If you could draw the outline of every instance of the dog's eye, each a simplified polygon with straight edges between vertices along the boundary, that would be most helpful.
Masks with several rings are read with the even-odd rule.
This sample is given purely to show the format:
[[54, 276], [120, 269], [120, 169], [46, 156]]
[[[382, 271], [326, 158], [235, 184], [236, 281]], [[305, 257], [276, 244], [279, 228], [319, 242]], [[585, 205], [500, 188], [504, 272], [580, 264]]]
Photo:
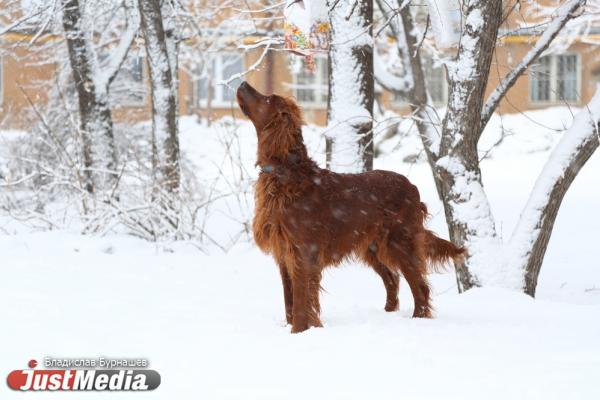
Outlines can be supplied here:
[[267, 104], [270, 104], [271, 100], [271, 99], [269, 96], [266, 101]]

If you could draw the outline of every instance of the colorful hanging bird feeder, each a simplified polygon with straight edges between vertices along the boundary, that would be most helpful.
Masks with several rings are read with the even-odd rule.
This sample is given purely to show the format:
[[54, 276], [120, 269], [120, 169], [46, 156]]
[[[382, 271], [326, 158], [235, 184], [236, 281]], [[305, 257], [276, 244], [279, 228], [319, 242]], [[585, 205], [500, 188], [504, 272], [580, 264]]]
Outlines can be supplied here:
[[321, 53], [326, 53], [329, 51], [331, 32], [331, 26], [328, 20], [327, 6], [325, 0], [288, 0], [285, 6], [284, 13], [285, 21], [284, 26], [285, 44], [285, 48], [291, 52], [304, 57], [308, 69], [314, 71], [315, 67], [314, 60], [315, 55]]

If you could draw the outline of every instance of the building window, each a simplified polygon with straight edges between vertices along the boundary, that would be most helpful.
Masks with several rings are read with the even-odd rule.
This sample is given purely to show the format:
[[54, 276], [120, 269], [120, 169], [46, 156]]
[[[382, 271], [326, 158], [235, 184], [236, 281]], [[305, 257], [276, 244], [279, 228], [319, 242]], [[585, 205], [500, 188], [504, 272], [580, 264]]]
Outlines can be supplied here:
[[[110, 93], [116, 104], [124, 106], [137, 107], [144, 105], [146, 101], [146, 96], [148, 88], [144, 83], [144, 68], [145, 60], [144, 56], [130, 54], [125, 60], [111, 86]], [[106, 55], [99, 57], [100, 68], [102, 68], [104, 61], [108, 58]]]
[[241, 55], [235, 54], [218, 54], [211, 59], [208, 67], [203, 74], [204, 76], [196, 81], [196, 104], [199, 106], [205, 106], [210, 95], [212, 106], [228, 106], [234, 101], [237, 87], [241, 84], [242, 80], [239, 76], [227, 85], [220, 82], [226, 81], [236, 74], [243, 73], [243, 59]]
[[435, 67], [432, 58], [426, 57], [424, 60], [423, 71], [424, 69], [425, 82], [427, 86], [429, 94], [434, 105], [443, 105], [447, 103], [448, 91], [445, 69], [440, 65]]
[[553, 103], [565, 101], [579, 101], [579, 95], [580, 73], [579, 60], [579, 56], [574, 54], [568, 55], [553, 55], [541, 57], [531, 71], [530, 86], [530, 98], [532, 102], [545, 103]]
[[133, 81], [137, 83], [142, 83], [144, 76], [144, 58], [141, 56], [137, 56], [132, 59], [130, 63], [126, 68], [128, 67], [128, 71]]
[[[448, 87], [445, 69], [441, 66], [435, 66], [432, 58], [427, 56], [422, 58], [422, 65], [425, 83], [427, 87], [429, 95], [433, 104], [436, 106], [442, 106], [447, 103], [448, 93]], [[393, 101], [402, 104], [406, 104], [406, 99], [400, 93], [394, 93], [393, 97]]]
[[406, 99], [401, 93], [395, 92], [393, 94], [393, 102], [399, 104], [407, 104]]
[[531, 90], [530, 88], [531, 100], [534, 102], [546, 102], [551, 101], [551, 57], [546, 56], [539, 59], [536, 66], [532, 67], [531, 76]]
[[329, 78], [328, 63], [327, 57], [320, 56], [314, 59], [316, 69], [314, 72], [308, 71], [305, 67], [301, 67], [299, 71], [294, 76], [294, 83], [293, 87], [295, 91], [295, 96], [299, 103], [306, 105], [326, 105], [328, 98], [328, 80]]

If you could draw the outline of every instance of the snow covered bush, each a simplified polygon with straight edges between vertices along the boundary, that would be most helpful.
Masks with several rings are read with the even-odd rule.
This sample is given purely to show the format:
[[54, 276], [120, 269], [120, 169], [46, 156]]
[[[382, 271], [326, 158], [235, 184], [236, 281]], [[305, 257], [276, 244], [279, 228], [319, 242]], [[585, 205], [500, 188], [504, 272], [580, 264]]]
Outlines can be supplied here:
[[[78, 227], [83, 233], [105, 233], [112, 230], [129, 233], [152, 240], [187, 239], [200, 236], [198, 210], [202, 207], [204, 194], [195, 177], [199, 171], [193, 171], [188, 160], [183, 156], [181, 166], [182, 176], [180, 192], [174, 195], [157, 188], [153, 184], [150, 136], [148, 122], [136, 125], [124, 124], [115, 124], [116, 150], [120, 160], [116, 185], [108, 189], [91, 194], [85, 190], [85, 185], [81, 175], [82, 165], [77, 126], [69, 113], [64, 111], [45, 114], [44, 122], [37, 125], [33, 130], [6, 141], [2, 154], [3, 168], [3, 187], [0, 204], [4, 212], [17, 219], [28, 222], [31, 227], [45, 229]], [[177, 214], [167, 210], [166, 204], [176, 207]]]

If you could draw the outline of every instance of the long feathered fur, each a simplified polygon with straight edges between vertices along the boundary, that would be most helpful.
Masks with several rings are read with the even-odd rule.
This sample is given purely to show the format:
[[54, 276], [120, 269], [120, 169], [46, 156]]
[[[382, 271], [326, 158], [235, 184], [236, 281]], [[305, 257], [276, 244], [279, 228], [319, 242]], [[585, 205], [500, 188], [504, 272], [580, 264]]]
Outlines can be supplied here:
[[[400, 273], [407, 280], [415, 301], [414, 317], [431, 317], [430, 290], [426, 277], [428, 272], [438, 270], [451, 260], [459, 260], [466, 251], [439, 237], [425, 228], [424, 223], [427, 216], [427, 207], [420, 200], [418, 189], [402, 175], [388, 171], [372, 171], [360, 174], [339, 174], [320, 168], [308, 156], [301, 133], [302, 119], [301, 111], [294, 101], [277, 96], [264, 97], [247, 86], [238, 91], [238, 101], [256, 125], [258, 140], [257, 164], [263, 168], [255, 187], [255, 216], [253, 222], [254, 239], [261, 250], [272, 255], [279, 266], [283, 284], [287, 318], [295, 333], [312, 326], [321, 326], [319, 296], [321, 273], [324, 268], [337, 264], [349, 257], [355, 257], [365, 262], [382, 278], [387, 294], [386, 311], [398, 310], [398, 286]], [[261, 124], [255, 121], [260, 116]]]

